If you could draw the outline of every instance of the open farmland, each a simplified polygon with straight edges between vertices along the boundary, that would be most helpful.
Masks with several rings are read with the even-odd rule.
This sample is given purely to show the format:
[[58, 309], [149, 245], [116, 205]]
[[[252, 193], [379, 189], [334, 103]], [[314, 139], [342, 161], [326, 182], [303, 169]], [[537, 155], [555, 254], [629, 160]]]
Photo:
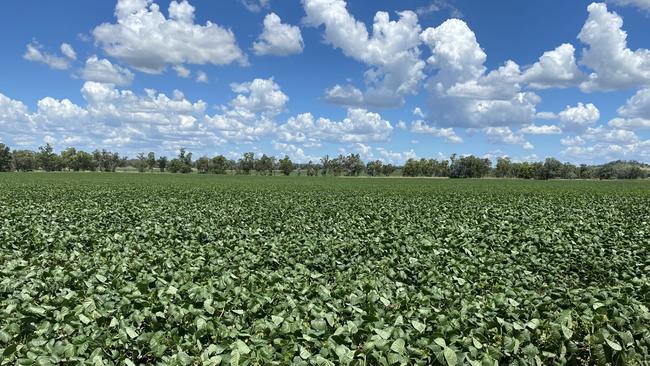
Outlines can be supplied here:
[[99, 364], [224, 364], [381, 365], [404, 364], [478, 365], [585, 364], [643, 364], [650, 361], [650, 181], [631, 182], [392, 179], [339, 179], [296, 177], [227, 177], [117, 174], [34, 174], [0, 174], [0, 353], [4, 364], [54, 364], [59, 362]]

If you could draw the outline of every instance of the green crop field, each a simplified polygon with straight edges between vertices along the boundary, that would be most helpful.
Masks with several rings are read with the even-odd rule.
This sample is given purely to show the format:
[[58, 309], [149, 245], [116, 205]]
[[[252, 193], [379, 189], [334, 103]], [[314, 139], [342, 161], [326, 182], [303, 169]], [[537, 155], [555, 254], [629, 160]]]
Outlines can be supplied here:
[[647, 364], [650, 358], [650, 182], [387, 179], [366, 179], [74, 173], [0, 174], [0, 364], [63, 364], [296, 365], [457, 365]]

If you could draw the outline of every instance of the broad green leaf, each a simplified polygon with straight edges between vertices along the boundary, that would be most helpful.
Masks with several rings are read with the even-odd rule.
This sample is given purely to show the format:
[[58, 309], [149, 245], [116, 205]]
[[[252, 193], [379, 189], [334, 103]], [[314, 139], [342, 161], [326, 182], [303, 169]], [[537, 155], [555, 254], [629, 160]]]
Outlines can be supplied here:
[[311, 357], [311, 353], [305, 348], [301, 346], [300, 349], [300, 357], [304, 360], [306, 360], [310, 358]]
[[423, 333], [426, 329], [426, 325], [416, 320], [412, 320], [411, 323], [412, 325], [418, 332]]
[[455, 351], [450, 348], [446, 347], [445, 349], [444, 347], [443, 353], [445, 360], [448, 366], [454, 366], [458, 364], [457, 356], [455, 352]]
[[374, 332], [378, 334], [382, 339], [388, 340], [390, 337], [392, 332], [391, 329], [374, 329]]
[[46, 313], [46, 309], [42, 308], [44, 307], [34, 306], [30, 306], [28, 309], [29, 312], [36, 314], [43, 315]]
[[622, 349], [621, 345], [617, 342], [614, 340], [607, 338], [605, 338], [605, 340], [609, 347], [616, 351], [621, 351]]
[[532, 319], [526, 323], [526, 326], [531, 329], [534, 330], [538, 328], [540, 324], [540, 320], [535, 318], [536, 319]]
[[240, 361], [240, 357], [241, 357], [240, 353], [238, 349], [235, 349], [231, 351], [230, 358], [230, 365], [233, 366], [238, 366]]
[[206, 349], [206, 353], [209, 355], [221, 354], [224, 350], [224, 348], [220, 346], [214, 345], [216, 344], [210, 344]]
[[444, 348], [447, 347], [445, 340], [441, 338], [435, 338], [434, 341], [435, 344], [439, 345], [439, 346]]
[[405, 351], [405, 341], [401, 338], [396, 339], [391, 345], [390, 349], [395, 352], [399, 354], [403, 354]]
[[349, 364], [353, 361], [355, 352], [351, 350], [347, 347], [343, 345], [338, 345], [335, 350], [336, 353], [339, 359], [339, 362], [344, 365], [348, 365]]
[[280, 325], [284, 320], [284, 318], [279, 316], [272, 315], [271, 318], [273, 323], [276, 327]]
[[235, 346], [239, 353], [245, 355], [251, 352], [250, 348], [244, 342], [240, 340], [238, 340], [235, 342]]
[[119, 321], [115, 318], [113, 317], [110, 322], [109, 327], [115, 327], [119, 325]]
[[388, 301], [388, 299], [384, 297], [380, 297], [380, 300], [384, 306], [389, 306], [391, 303], [389, 299]]
[[196, 326], [198, 330], [201, 330], [206, 328], [207, 327], [207, 323], [205, 319], [201, 317], [197, 317], [196, 320]]
[[192, 359], [188, 354], [183, 351], [181, 351], [177, 353], [177, 359], [181, 365], [187, 366], [192, 364]]
[[82, 323], [87, 325], [88, 324], [92, 322], [92, 320], [83, 314], [79, 314], [79, 318]]
[[167, 290], [166, 293], [173, 296], [177, 294], [178, 290], [176, 287], [170, 285]]
[[126, 328], [125, 326], [125, 331], [129, 337], [133, 339], [138, 337], [139, 335], [135, 330], [133, 327], [127, 326]]

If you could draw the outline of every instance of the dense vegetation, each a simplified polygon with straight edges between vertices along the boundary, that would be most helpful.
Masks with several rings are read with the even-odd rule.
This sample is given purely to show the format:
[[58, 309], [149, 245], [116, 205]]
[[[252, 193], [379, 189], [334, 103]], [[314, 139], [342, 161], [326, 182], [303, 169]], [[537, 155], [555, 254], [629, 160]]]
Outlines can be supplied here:
[[171, 364], [422, 365], [642, 364], [650, 358], [650, 210], [650, 184], [646, 181], [560, 181], [380, 179], [276, 178], [235, 176], [71, 173], [67, 174], [0, 174], [0, 364]]
[[58, 156], [49, 144], [39, 148], [38, 153], [27, 150], [13, 150], [0, 142], [0, 172], [13, 171], [31, 171], [40, 169], [46, 171], [96, 171], [115, 172], [118, 167], [131, 167], [140, 172], [155, 171], [177, 173], [190, 173], [195, 171], [201, 174], [273, 175], [277, 174], [286, 175], [297, 174], [311, 176], [359, 176], [364, 174], [368, 176], [390, 176], [396, 173], [403, 176], [418, 177], [482, 178], [487, 176], [499, 178], [512, 178], [546, 180], [551, 179], [633, 179], [646, 178], [650, 171], [650, 165], [634, 161], [615, 161], [602, 165], [594, 165], [563, 163], [554, 158], [548, 158], [541, 162], [513, 162], [509, 157], [498, 158], [496, 165], [493, 169], [491, 160], [470, 155], [459, 157], [454, 153], [449, 160], [424, 159], [408, 159], [403, 166], [395, 166], [379, 160], [370, 161], [364, 164], [359, 154], [340, 155], [334, 158], [325, 155], [318, 163], [299, 164], [292, 162], [288, 156], [280, 159], [264, 154], [259, 158], [252, 152], [246, 152], [239, 160], [232, 160], [220, 155], [210, 158], [204, 155], [195, 161], [192, 160], [193, 154], [182, 147], [177, 157], [170, 160], [164, 155], [156, 159], [155, 152], [139, 153], [134, 160], [105, 150], [88, 153], [71, 147], [62, 151]]

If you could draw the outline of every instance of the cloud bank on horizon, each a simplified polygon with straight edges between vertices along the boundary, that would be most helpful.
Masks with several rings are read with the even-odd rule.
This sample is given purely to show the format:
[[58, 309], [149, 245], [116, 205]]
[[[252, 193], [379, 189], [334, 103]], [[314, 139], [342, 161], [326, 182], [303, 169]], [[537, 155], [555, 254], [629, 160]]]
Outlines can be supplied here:
[[[631, 47], [621, 10], [643, 21], [650, 13], [650, 3], [644, 0], [615, 0], [585, 5], [581, 13], [570, 14], [579, 26], [575, 34], [554, 33], [552, 37], [563, 41], [545, 50], [528, 44], [528, 52], [538, 54], [532, 62], [518, 62], [517, 47], [495, 64], [468, 18], [474, 10], [447, 1], [425, 2], [413, 9], [363, 9], [358, 16], [345, 0], [305, 0], [281, 4], [267, 0], [234, 2], [224, 9], [247, 12], [247, 16], [210, 18], [209, 5], [196, 1], [155, 2], [151, 0], [117, 0], [113, 14], [97, 14], [104, 20], [79, 37], [63, 35], [51, 45], [33, 34], [16, 54], [22, 66], [13, 68], [14, 83], [0, 83], [0, 141], [16, 148], [32, 148], [48, 142], [60, 149], [70, 146], [89, 149], [106, 148], [129, 154], [150, 151], [170, 155], [183, 146], [199, 154], [236, 154], [253, 151], [289, 156], [298, 161], [317, 160], [321, 155], [356, 152], [366, 159], [379, 159], [399, 164], [410, 157], [433, 157], [455, 153], [493, 157], [506, 155], [518, 160], [540, 159], [551, 155], [567, 161], [594, 162], [617, 159], [650, 160], [650, 50], [637, 40]], [[66, 74], [62, 86], [25, 82], [27, 101], [12, 95], [12, 86], [31, 72]], [[434, 25], [428, 18], [432, 12], [442, 19]]]

